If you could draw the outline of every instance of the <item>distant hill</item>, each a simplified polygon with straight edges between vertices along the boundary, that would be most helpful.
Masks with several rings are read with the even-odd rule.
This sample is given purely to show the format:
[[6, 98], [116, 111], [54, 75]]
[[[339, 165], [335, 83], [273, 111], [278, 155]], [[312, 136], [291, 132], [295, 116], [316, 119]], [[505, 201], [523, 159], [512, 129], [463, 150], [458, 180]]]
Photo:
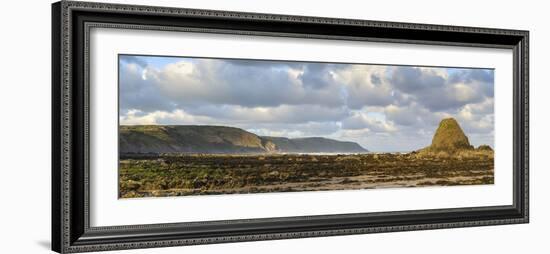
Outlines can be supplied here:
[[319, 137], [300, 138], [296, 138], [292, 139], [283, 137], [275, 137], [261, 136], [262, 139], [270, 141], [275, 144], [278, 150], [283, 152], [294, 153], [363, 153], [368, 151], [355, 142], [350, 142], [340, 141]]
[[368, 151], [356, 143], [340, 141], [318, 137], [291, 139], [283, 137], [263, 137], [238, 128], [221, 126], [177, 125], [140, 125], [138, 126], [120, 126], [119, 135], [119, 150], [120, 154], [139, 153], [226, 153], [230, 154], [243, 153], [318, 153], [322, 152], [331, 153], [362, 153]]

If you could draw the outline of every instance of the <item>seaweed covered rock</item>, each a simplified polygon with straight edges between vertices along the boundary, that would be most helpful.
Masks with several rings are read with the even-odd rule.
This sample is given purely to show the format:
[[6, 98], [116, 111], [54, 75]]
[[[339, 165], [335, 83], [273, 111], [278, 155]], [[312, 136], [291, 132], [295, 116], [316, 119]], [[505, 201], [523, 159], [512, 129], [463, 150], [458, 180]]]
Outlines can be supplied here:
[[493, 149], [488, 145], [480, 145], [480, 146], [476, 148], [476, 150], [481, 151], [493, 151]]

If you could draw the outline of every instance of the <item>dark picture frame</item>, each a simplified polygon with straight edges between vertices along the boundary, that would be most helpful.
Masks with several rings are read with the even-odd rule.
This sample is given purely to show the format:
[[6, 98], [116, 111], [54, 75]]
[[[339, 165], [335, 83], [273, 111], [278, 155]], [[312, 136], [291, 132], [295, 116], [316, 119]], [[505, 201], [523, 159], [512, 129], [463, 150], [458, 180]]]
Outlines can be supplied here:
[[[97, 3], [63, 1], [52, 4], [52, 250], [63, 253], [158, 247], [310, 237], [479, 226], [525, 223], [529, 222], [529, 99], [528, 95], [529, 73], [529, 31], [405, 23], [312, 17], [143, 6]], [[283, 37], [309, 38], [435, 45], [512, 49], [513, 56], [513, 205], [383, 212], [254, 219], [101, 227], [90, 227], [89, 158], [89, 135], [88, 64], [89, 46], [88, 33], [92, 27], [240, 34]]]

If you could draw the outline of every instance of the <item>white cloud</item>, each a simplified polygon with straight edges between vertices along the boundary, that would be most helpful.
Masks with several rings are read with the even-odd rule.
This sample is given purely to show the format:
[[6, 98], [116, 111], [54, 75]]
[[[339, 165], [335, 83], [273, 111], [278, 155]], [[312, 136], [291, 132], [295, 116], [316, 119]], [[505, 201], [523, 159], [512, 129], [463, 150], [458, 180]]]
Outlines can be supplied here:
[[235, 105], [227, 105], [207, 105], [190, 108], [188, 112], [195, 115], [205, 116], [231, 122], [252, 123], [298, 123], [315, 122], [338, 121], [349, 116], [349, 110], [343, 107], [335, 108], [327, 107], [316, 105], [282, 105], [275, 107], [246, 107]]
[[326, 82], [330, 85], [319, 90], [316, 84], [304, 82], [306, 72], [297, 69], [274, 67], [262, 65], [263, 70], [253, 65], [239, 65], [208, 59], [196, 59], [192, 62], [182, 61], [168, 65], [159, 71], [149, 66], [146, 79], [151, 81], [154, 86], [158, 87], [162, 95], [179, 105], [198, 104], [221, 104], [238, 105], [247, 107], [262, 106], [279, 106], [284, 104], [293, 105], [317, 105], [336, 106], [343, 105], [344, 101], [342, 97], [338, 96], [339, 90], [338, 85], [323, 79], [307, 81], [314, 82]]
[[382, 106], [387, 105], [395, 101], [395, 92], [389, 83], [386, 73], [388, 67], [379, 65], [352, 65], [352, 66], [334, 71], [334, 76], [336, 81], [344, 85], [342, 87], [347, 102], [347, 106], [354, 109], [359, 109], [365, 106]]
[[121, 116], [119, 120], [121, 125], [144, 125], [167, 124], [184, 124], [189, 125], [202, 124], [213, 123], [215, 122], [212, 118], [191, 115], [182, 110], [175, 110], [171, 112], [161, 111], [156, 111], [148, 113], [133, 109], [128, 111], [125, 115]]
[[366, 129], [371, 132], [384, 133], [397, 131], [397, 129], [392, 122], [387, 122], [384, 117], [378, 119], [372, 116], [365, 112], [353, 112], [351, 117], [347, 118], [342, 121], [342, 128], [350, 130], [359, 130]]

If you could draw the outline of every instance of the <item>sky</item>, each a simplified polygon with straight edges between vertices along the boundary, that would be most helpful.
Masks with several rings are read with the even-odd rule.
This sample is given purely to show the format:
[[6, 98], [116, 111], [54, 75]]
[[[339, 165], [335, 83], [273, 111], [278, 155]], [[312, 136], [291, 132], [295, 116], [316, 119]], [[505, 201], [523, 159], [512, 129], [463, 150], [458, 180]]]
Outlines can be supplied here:
[[307, 137], [323, 137], [356, 142], [370, 151], [389, 152], [401, 152], [419, 149], [429, 145], [439, 123], [443, 118], [455, 117], [473, 145], [487, 144], [493, 146], [494, 140], [494, 69], [401, 66], [385, 65], [229, 59], [119, 55], [119, 121], [121, 125], [218, 125], [238, 127], [262, 136]]

